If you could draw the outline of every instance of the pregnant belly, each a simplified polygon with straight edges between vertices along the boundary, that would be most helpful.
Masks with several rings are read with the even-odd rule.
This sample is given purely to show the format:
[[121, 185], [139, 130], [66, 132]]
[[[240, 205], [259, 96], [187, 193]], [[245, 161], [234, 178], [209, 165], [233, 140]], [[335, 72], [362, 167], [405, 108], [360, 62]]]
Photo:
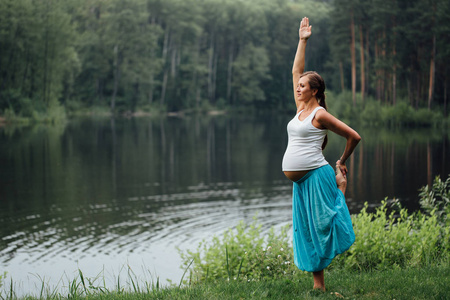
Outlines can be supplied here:
[[296, 182], [297, 181], [299, 180], [309, 172], [310, 171], [284, 171], [285, 176], [292, 181]]

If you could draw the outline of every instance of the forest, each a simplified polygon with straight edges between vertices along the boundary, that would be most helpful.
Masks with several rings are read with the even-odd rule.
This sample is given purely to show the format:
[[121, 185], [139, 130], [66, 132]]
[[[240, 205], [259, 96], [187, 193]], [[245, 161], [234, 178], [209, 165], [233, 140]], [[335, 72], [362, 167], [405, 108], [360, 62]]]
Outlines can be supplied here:
[[365, 102], [388, 107], [405, 106], [410, 110], [430, 110], [442, 112], [446, 116], [450, 77], [450, 2], [445, 0], [206, 0], [0, 0], [0, 117], [55, 118], [83, 111], [101, 111], [112, 113], [199, 111], [231, 108], [274, 109], [293, 109], [291, 71], [298, 40], [298, 28], [302, 16], [309, 16], [313, 34], [308, 43], [306, 69], [318, 71], [325, 79], [328, 91], [335, 95], [346, 95], [346, 99], [353, 107], [364, 107]]

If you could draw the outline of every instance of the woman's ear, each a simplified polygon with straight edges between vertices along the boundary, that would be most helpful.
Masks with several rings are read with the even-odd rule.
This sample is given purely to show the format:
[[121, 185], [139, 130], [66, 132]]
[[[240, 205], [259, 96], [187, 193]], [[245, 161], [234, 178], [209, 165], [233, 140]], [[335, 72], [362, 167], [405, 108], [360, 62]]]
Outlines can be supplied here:
[[314, 89], [312, 92], [312, 95], [315, 96], [316, 96], [317, 92], [318, 94], [318, 89]]

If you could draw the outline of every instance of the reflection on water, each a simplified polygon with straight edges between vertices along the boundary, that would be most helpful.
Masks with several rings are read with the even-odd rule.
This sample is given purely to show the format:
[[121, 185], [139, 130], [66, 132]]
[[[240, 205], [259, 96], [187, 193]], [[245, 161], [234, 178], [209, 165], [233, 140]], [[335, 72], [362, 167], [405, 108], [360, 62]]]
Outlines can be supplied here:
[[[263, 115], [250, 118], [224, 116], [148, 119], [127, 119], [77, 120], [63, 126], [0, 127], [0, 273], [6, 270], [25, 292], [40, 290], [40, 282], [34, 274], [38, 274], [52, 285], [57, 285], [60, 278], [74, 278], [78, 267], [88, 276], [96, 276], [102, 269], [117, 276], [123, 266], [128, 265], [137, 273], [142, 268], [163, 279], [180, 280], [183, 270], [179, 269], [180, 259], [175, 248], [192, 249], [204, 238], [208, 239], [243, 220], [251, 221], [256, 212], [264, 228], [289, 224], [291, 216], [291, 184], [281, 173], [281, 159], [287, 143], [286, 125], [291, 116], [269, 116]], [[354, 213], [359, 211], [365, 201], [375, 206], [385, 197], [399, 197], [404, 205], [412, 209], [417, 209], [417, 189], [430, 182], [436, 174], [445, 177], [450, 171], [448, 156], [448, 136], [435, 131], [410, 131], [396, 132], [380, 130], [368, 131], [361, 130], [363, 141], [349, 163], [350, 173], [347, 197], [350, 210]], [[330, 139], [325, 155], [332, 164], [340, 156], [344, 146], [342, 139], [330, 133]]]

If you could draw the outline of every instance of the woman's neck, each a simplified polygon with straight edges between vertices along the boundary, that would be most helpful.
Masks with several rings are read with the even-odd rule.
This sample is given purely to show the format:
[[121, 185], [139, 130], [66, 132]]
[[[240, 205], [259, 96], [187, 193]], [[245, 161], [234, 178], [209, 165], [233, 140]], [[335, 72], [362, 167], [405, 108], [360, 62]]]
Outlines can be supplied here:
[[303, 111], [307, 111], [307, 112], [311, 111], [317, 107], [319, 106], [319, 104], [316, 98], [314, 96], [307, 101], [305, 102], [303, 107]]

